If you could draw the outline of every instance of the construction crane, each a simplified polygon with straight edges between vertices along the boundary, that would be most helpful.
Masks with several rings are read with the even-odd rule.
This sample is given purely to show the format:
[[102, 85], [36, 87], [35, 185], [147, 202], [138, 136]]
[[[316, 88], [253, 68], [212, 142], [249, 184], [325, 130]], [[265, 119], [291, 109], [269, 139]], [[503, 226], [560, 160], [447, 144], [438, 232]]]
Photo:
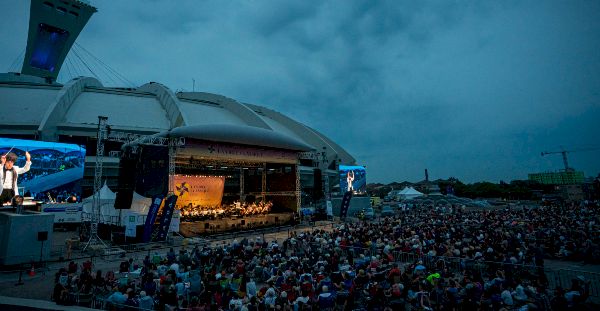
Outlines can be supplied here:
[[563, 150], [559, 151], [544, 151], [540, 153], [542, 157], [546, 155], [553, 154], [558, 154], [558, 153], [562, 154], [563, 162], [565, 169], [566, 172], [575, 170], [572, 168], [570, 168], [568, 164], [567, 153], [571, 153], [575, 152], [586, 151], [600, 150], [600, 147], [591, 147], [589, 148], [583, 148], [577, 149], [565, 150], [564, 148], [560, 148]]

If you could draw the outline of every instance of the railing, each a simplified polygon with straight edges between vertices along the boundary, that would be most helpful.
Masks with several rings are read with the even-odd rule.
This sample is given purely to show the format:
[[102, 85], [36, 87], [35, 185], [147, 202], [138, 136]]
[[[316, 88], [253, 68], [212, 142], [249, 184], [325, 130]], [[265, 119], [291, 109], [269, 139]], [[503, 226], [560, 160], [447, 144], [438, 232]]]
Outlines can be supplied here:
[[[106, 310], [116, 310], [114, 311], [129, 310], [152, 311], [156, 310], [157, 304], [154, 304], [154, 309], [149, 309], [138, 307], [131, 306], [126, 304], [122, 304], [108, 301], [109, 293], [103, 295], [93, 294], [73, 293], [69, 293], [66, 298], [61, 304], [69, 306], [69, 305], [85, 307], [93, 309]], [[164, 310], [176, 310], [176, 308], [166, 305]]]
[[[510, 270], [519, 275], [528, 275], [539, 277], [543, 272], [547, 280], [549, 289], [555, 289], [560, 286], [564, 289], [571, 288], [573, 280], [582, 277], [585, 282], [589, 282], [589, 293], [591, 297], [600, 297], [600, 273], [567, 269], [555, 269], [533, 265], [477, 260], [465, 258], [441, 256], [430, 256], [426, 254], [421, 254], [406, 252], [392, 251], [393, 263], [403, 264], [407, 269], [409, 265], [418, 263], [422, 265], [429, 271], [441, 272], [442, 269], [447, 269], [448, 273], [457, 275], [467, 271], [477, 274], [488, 280], [496, 277], [495, 273], [499, 269]], [[357, 254], [364, 254], [370, 257], [378, 255], [384, 255], [383, 249], [377, 248], [360, 248], [348, 246], [340, 248], [344, 256], [351, 252], [356, 261]]]
[[545, 269], [545, 272], [548, 278], [550, 284], [550, 288], [556, 288], [559, 286], [565, 289], [569, 289], [572, 285], [572, 281], [580, 277], [584, 278], [585, 282], [589, 282], [589, 293], [591, 297], [600, 297], [600, 273], [589, 272], [585, 271], [579, 271], [567, 269], [559, 269], [555, 270], [551, 269]]

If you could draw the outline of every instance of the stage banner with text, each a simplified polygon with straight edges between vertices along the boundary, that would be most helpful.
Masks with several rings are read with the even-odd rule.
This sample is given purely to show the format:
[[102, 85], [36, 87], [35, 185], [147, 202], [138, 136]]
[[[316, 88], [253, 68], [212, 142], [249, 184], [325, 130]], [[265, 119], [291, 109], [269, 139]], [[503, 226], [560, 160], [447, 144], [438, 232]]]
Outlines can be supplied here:
[[190, 139], [186, 141], [186, 145], [178, 148], [177, 156], [181, 158], [201, 160], [219, 160], [237, 162], [264, 163], [280, 163], [295, 164], [297, 160], [297, 152], [285, 150], [246, 146], [233, 145], [229, 144], [222, 144], [198, 141]]
[[194, 206], [213, 207], [217, 207], [221, 205], [224, 189], [225, 177], [221, 176], [197, 176], [175, 175], [174, 179], [175, 185], [175, 194], [178, 195], [177, 208], [185, 207], [190, 205]]
[[353, 193], [352, 191], [348, 191], [344, 194], [341, 205], [340, 217], [342, 218], [346, 218]]
[[152, 203], [149, 208], [148, 213], [144, 227], [143, 242], [149, 242], [151, 238], [153, 226], [156, 220], [158, 212], [163, 201], [163, 195], [157, 195], [152, 198]]
[[157, 241], [165, 241], [166, 238], [169, 231], [171, 221], [178, 197], [175, 195], [171, 195], [165, 199], [163, 210], [160, 221]]

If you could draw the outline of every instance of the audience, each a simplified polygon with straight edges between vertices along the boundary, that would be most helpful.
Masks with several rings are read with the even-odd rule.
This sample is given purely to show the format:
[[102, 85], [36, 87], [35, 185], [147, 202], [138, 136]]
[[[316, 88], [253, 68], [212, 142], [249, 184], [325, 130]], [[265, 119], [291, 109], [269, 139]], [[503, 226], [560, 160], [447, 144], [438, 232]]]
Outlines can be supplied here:
[[54, 296], [58, 304], [64, 302], [66, 293], [90, 291], [110, 310], [148, 309], [153, 310], [314, 310], [403, 310], [411, 308], [423, 310], [547, 310], [559, 308], [576, 309], [589, 297], [590, 282], [583, 277], [574, 278], [569, 289], [557, 288], [551, 289], [544, 268], [544, 258], [558, 258], [595, 263], [598, 259], [598, 206], [550, 206], [531, 209], [508, 209], [464, 212], [460, 209], [443, 210], [417, 208], [402, 212], [394, 217], [368, 222], [346, 223], [324, 230], [293, 232], [284, 241], [266, 241], [260, 238], [246, 238], [216, 247], [199, 247], [161, 252], [146, 257], [140, 264], [140, 277], [131, 277], [133, 269], [138, 264], [131, 258], [120, 265], [120, 278], [115, 278], [111, 271], [103, 276], [100, 270], [92, 277], [91, 268], [86, 266], [78, 275], [77, 265], [71, 265], [57, 274]]

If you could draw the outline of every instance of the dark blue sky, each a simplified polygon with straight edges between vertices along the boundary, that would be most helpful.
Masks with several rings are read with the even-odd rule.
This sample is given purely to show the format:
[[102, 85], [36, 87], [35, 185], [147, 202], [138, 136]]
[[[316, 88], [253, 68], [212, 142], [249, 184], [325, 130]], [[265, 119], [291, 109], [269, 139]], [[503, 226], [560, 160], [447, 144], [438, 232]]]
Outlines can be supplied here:
[[[540, 152], [546, 150], [600, 146], [600, 1], [266, 1], [91, 1], [99, 9], [76, 41], [137, 85], [152, 81], [160, 82], [175, 90], [192, 90], [192, 79], [196, 80], [196, 90], [221, 94], [240, 101], [262, 105], [284, 113], [324, 133], [349, 151], [360, 164], [367, 165], [368, 182], [415, 181], [422, 179], [424, 168], [429, 168], [431, 178], [456, 177], [464, 181], [525, 179], [530, 172], [557, 170], [563, 167], [560, 155], [541, 157]], [[26, 44], [28, 1], [4, 0], [0, 2], [0, 70], [7, 72]], [[600, 172], [600, 151], [572, 153], [569, 158], [572, 166], [594, 176]], [[64, 70], [60, 79], [69, 79]], [[115, 85], [105, 78], [104, 85]]]

